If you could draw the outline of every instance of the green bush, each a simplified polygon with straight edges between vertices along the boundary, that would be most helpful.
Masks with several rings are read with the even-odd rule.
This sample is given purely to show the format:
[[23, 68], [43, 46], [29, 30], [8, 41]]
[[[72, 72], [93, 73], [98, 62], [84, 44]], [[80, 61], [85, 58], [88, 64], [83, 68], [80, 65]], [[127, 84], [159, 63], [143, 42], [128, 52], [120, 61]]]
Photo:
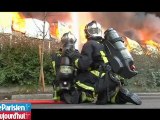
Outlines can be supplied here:
[[[3, 48], [0, 51], [0, 85], [3, 86], [7, 86], [11, 84], [14, 85], [38, 85], [40, 71], [40, 67], [39, 52], [38, 44], [34, 45], [31, 45], [30, 42], [25, 42], [21, 41], [21, 42], [14, 44], [11, 45], [7, 43], [3, 44]], [[53, 76], [53, 71], [51, 62], [51, 58], [50, 54], [46, 51], [44, 53], [44, 71], [45, 83], [50, 85], [55, 76]]]
[[160, 84], [160, 69], [159, 71], [160, 66], [159, 61], [160, 61], [160, 57], [157, 53], [157, 57], [156, 58], [152, 57], [149, 56], [144, 54], [145, 55], [136, 55], [132, 53], [132, 57], [133, 55], [135, 65], [138, 71], [138, 74], [134, 77], [128, 80], [126, 80], [128, 87], [129, 88], [134, 88], [144, 91], [153, 91], [153, 89], [156, 90], [156, 89], [159, 90]]

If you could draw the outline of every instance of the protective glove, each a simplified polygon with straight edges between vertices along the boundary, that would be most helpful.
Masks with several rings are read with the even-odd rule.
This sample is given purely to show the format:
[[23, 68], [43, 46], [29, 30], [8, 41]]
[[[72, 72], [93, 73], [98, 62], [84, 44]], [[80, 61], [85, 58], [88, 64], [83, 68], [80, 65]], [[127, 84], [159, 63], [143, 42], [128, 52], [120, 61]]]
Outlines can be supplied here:
[[78, 50], [76, 49], [77, 50], [68, 49], [66, 50], [64, 55], [70, 58], [71, 60], [72, 61], [73, 61], [78, 58], [79, 58], [80, 54]]

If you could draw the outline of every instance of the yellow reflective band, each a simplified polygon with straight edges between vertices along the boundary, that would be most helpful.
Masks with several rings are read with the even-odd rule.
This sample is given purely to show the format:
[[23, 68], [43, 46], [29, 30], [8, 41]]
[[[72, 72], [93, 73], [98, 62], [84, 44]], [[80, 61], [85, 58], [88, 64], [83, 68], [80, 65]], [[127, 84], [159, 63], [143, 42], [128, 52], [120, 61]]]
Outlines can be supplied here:
[[81, 100], [82, 98], [82, 102], [88, 102], [86, 101], [90, 102], [93, 102], [95, 98], [92, 96], [87, 96], [85, 92], [84, 93], [83, 91], [81, 96], [82, 96]]
[[56, 70], [55, 65], [55, 61], [52, 61], [52, 63], [55, 76], [56, 74]]
[[92, 70], [94, 71], [90, 71], [91, 73], [98, 77], [99, 77], [100, 72], [96, 70]]
[[111, 103], [116, 103], [116, 101], [115, 100], [117, 95], [119, 91], [119, 88], [117, 86], [115, 93], [115, 94], [111, 99]]
[[87, 90], [94, 91], [94, 88], [90, 86], [86, 85], [82, 83], [81, 84], [79, 80], [78, 82], [75, 83], [82, 88], [83, 88]]
[[78, 59], [76, 59], [75, 62], [74, 62], [76, 67], [78, 68]]
[[[100, 72], [96, 70], [91, 70], [93, 71], [89, 71], [97, 77], [99, 77], [100, 73]], [[102, 73], [101, 77], [103, 77], [105, 74], [106, 73]]]
[[106, 73], [102, 73], [101, 77], [103, 77], [105, 74]]
[[103, 59], [104, 63], [108, 63], [108, 60], [106, 56], [105, 55], [104, 51], [100, 51], [101, 57]]

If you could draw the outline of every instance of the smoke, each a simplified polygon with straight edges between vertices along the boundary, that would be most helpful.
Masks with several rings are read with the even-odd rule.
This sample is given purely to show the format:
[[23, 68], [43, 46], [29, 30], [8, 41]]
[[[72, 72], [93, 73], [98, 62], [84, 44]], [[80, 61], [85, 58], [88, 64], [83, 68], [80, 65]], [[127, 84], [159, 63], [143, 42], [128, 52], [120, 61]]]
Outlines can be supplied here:
[[[135, 12], [78, 12], [79, 20], [79, 25], [85, 25], [93, 20], [95, 20], [99, 22], [102, 26], [104, 30], [105, 30], [110, 27], [114, 28], [116, 30], [120, 33], [127, 36], [128, 37], [135, 40], [147, 40], [151, 39], [157, 42], [160, 42], [160, 17], [156, 15], [158, 14], [157, 13]], [[48, 16], [47, 19], [49, 23], [51, 23], [55, 21], [60, 21], [67, 22], [72, 20], [70, 12], [47, 12]], [[38, 19], [43, 19], [43, 12], [23, 12], [23, 13], [27, 18], [27, 16], [31, 16]]]
[[157, 42], [160, 42], [160, 17], [156, 16], [157, 15], [153, 13], [137, 12], [105, 12], [99, 13], [93, 12], [95, 13], [91, 13], [93, 19], [98, 21], [104, 28], [105, 30], [110, 27], [114, 28], [116, 30], [124, 35], [131, 38], [131, 39], [140, 40], [147, 40], [151, 39]]
[[[47, 14], [45, 19], [51, 24], [51, 23], [59, 21], [66, 22], [70, 21], [71, 19], [70, 12], [46, 12], [46, 14]], [[44, 20], [45, 12], [22, 12], [23, 15], [27, 18], [33, 18], [41, 20]]]

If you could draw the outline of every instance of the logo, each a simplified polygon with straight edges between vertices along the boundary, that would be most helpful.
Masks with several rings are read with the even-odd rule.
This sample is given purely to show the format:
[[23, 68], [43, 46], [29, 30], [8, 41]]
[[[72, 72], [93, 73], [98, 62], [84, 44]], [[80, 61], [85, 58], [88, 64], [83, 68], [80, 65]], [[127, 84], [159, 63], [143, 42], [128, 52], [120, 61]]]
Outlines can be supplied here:
[[0, 120], [31, 120], [31, 104], [29, 103], [0, 103]]

